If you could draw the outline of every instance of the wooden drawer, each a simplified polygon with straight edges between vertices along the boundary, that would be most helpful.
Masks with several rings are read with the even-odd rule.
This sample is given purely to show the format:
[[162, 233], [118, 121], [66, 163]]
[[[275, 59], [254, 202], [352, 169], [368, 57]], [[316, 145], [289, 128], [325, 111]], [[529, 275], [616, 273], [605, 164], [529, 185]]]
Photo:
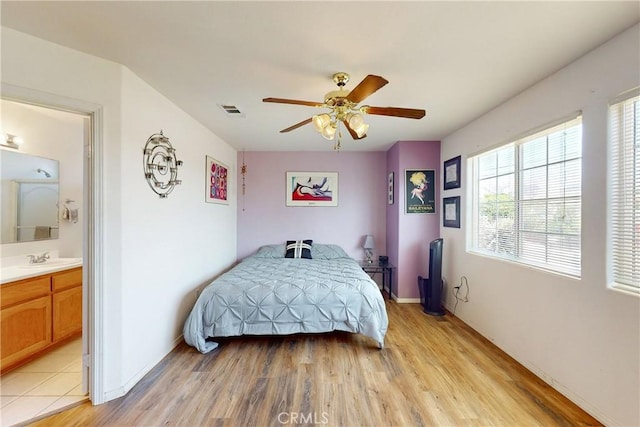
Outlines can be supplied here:
[[52, 276], [52, 291], [54, 292], [82, 285], [82, 266], [77, 268], [58, 273], [54, 273]]
[[22, 280], [2, 285], [0, 289], [0, 308], [3, 308], [43, 296], [48, 295], [51, 290], [51, 284], [50, 275], [48, 275]]

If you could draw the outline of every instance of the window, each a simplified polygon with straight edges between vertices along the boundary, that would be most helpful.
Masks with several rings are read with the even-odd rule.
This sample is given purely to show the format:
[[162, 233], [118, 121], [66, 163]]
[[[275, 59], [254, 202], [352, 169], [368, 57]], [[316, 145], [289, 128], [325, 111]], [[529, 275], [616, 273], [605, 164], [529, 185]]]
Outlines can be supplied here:
[[637, 96], [615, 104], [610, 107], [611, 191], [609, 219], [610, 231], [610, 267], [612, 274], [613, 286], [640, 294], [640, 131], [640, 98]]
[[470, 249], [475, 252], [506, 259], [574, 276], [581, 276], [581, 174], [582, 132], [581, 117], [574, 119], [476, 156], [469, 159], [472, 196], [472, 218], [470, 230]]

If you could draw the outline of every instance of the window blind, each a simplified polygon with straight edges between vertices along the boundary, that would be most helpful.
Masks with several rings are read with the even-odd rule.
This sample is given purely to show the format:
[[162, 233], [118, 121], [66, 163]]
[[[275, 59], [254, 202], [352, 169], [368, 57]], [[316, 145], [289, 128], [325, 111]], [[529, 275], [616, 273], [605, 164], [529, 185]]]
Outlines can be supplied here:
[[581, 181], [582, 131], [581, 118], [578, 117], [472, 158], [473, 178], [473, 193], [472, 250], [579, 277], [581, 270]]
[[610, 107], [611, 187], [610, 216], [610, 240], [611, 252], [610, 267], [612, 271], [614, 286], [635, 292], [640, 294], [640, 135], [640, 97], [637, 96], [615, 104]]

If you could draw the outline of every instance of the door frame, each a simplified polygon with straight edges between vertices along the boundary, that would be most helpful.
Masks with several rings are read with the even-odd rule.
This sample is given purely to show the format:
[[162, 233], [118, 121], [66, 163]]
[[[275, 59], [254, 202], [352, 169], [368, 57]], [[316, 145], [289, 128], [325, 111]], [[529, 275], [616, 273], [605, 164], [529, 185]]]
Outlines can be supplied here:
[[83, 361], [83, 390], [88, 391], [91, 402], [95, 405], [105, 403], [103, 362], [104, 334], [104, 301], [103, 268], [104, 251], [103, 230], [104, 225], [103, 208], [103, 109], [101, 105], [67, 97], [0, 82], [0, 98], [7, 100], [88, 116], [90, 122], [85, 132], [83, 163], [83, 208], [86, 213], [83, 234], [83, 331], [82, 335]]

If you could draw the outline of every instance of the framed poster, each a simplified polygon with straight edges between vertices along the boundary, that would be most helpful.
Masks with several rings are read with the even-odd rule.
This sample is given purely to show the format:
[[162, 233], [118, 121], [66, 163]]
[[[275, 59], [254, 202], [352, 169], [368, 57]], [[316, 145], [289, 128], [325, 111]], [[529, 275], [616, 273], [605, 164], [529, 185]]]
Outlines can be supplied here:
[[333, 207], [338, 206], [338, 172], [286, 172], [286, 206], [324, 206]]
[[209, 156], [206, 156], [205, 175], [205, 201], [208, 203], [228, 204], [228, 167], [222, 163]]
[[388, 178], [388, 204], [391, 205], [394, 203], [394, 172], [390, 172]]
[[452, 189], [461, 187], [461, 156], [457, 156], [444, 162], [443, 171], [444, 169], [444, 190]]
[[443, 227], [449, 227], [460, 228], [460, 196], [453, 197], [443, 198]]
[[435, 170], [416, 169], [414, 170], [405, 170], [405, 189], [406, 213], [436, 213], [435, 188]]

